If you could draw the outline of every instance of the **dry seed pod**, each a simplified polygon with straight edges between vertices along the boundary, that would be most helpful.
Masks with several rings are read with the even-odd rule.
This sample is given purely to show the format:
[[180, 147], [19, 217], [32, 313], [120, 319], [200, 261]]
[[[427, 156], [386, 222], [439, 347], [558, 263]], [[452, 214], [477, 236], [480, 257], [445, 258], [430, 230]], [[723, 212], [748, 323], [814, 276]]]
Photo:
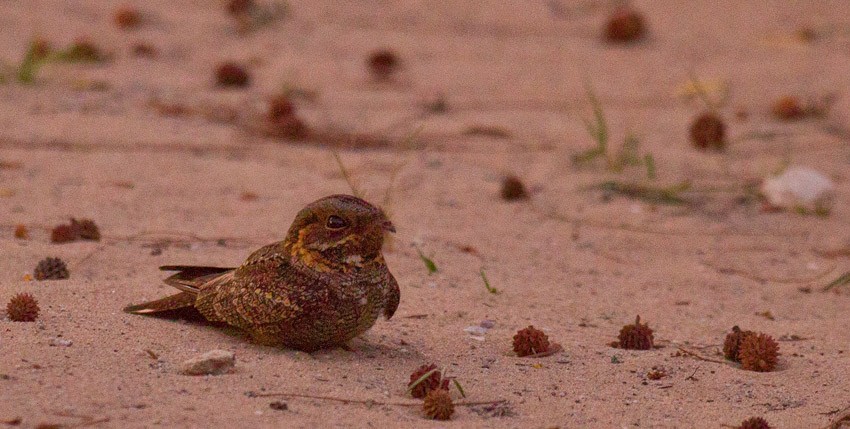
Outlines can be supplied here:
[[17, 239], [28, 239], [29, 237], [29, 232], [26, 226], [22, 224], [18, 224], [15, 228], [14, 233], [14, 237]]
[[698, 116], [692, 123], [690, 130], [690, 139], [694, 146], [702, 150], [710, 149], [720, 151], [724, 149], [726, 145], [725, 134], [725, 122], [718, 116], [709, 112]]
[[226, 8], [227, 12], [232, 16], [237, 17], [248, 14], [257, 7], [253, 0], [232, 0], [228, 2]]
[[216, 70], [216, 85], [220, 87], [233, 87], [231, 88], [247, 87], [250, 83], [250, 76], [247, 70], [242, 66], [236, 63], [231, 62], [227, 62], [219, 65]]
[[500, 194], [502, 198], [507, 201], [513, 201], [523, 199], [527, 199], [529, 195], [522, 181], [518, 177], [510, 175], [503, 178], [501, 188]]
[[732, 332], [727, 335], [724, 341], [723, 351], [725, 358], [736, 362], [740, 362], [739, 353], [741, 343], [745, 336], [753, 334], [753, 331], [743, 331], [737, 325], [732, 327]]
[[449, 382], [449, 378], [443, 378], [441, 371], [437, 370], [437, 366], [434, 364], [427, 364], [421, 366], [410, 375], [410, 380], [408, 387], [412, 386], [414, 383], [426, 374], [432, 372], [427, 378], [420, 382], [411, 389], [411, 395], [415, 398], [423, 398], [432, 390], [448, 390]]
[[627, 7], [622, 7], [613, 12], [608, 19], [605, 29], [605, 39], [610, 42], [617, 43], [627, 43], [637, 41], [644, 37], [646, 30], [645, 19], [639, 12]]
[[513, 338], [513, 349], [516, 354], [521, 357], [533, 355], [549, 351], [550, 343], [547, 335], [542, 331], [531, 326], [517, 332]]
[[778, 354], [779, 347], [777, 342], [770, 336], [762, 333], [746, 335], [741, 343], [738, 355], [740, 359], [742, 369], [761, 372], [768, 372], [774, 370], [778, 361]]
[[115, 24], [122, 30], [127, 30], [137, 28], [142, 22], [142, 15], [138, 10], [128, 7], [122, 7], [115, 12], [114, 17]]
[[400, 61], [397, 55], [392, 51], [387, 49], [383, 49], [373, 52], [368, 58], [367, 65], [373, 77], [377, 80], [389, 80], [400, 67]]
[[60, 258], [48, 257], [38, 263], [34, 271], [34, 277], [38, 280], [56, 280], [69, 278], [69, 272], [65, 263]]
[[436, 389], [428, 392], [424, 399], [423, 406], [423, 410], [425, 414], [429, 419], [438, 420], [449, 420], [454, 412], [454, 405], [448, 390], [440, 389]]
[[308, 137], [310, 130], [301, 118], [297, 114], [295, 106], [288, 97], [281, 95], [270, 100], [267, 116], [269, 134], [278, 137], [294, 140], [303, 140]]
[[751, 417], [741, 422], [741, 424], [734, 429], [772, 429], [772, 425], [771, 427], [766, 420], [760, 417]]
[[76, 230], [76, 233], [79, 238], [84, 240], [99, 241], [101, 236], [98, 226], [91, 219], [82, 219], [78, 220], [71, 218], [71, 227]]
[[649, 350], [653, 348], [653, 341], [654, 339], [653, 330], [648, 327], [648, 324], [640, 324], [640, 316], [637, 316], [634, 324], [627, 325], [623, 326], [618, 336], [619, 342], [619, 347], [623, 349], [642, 350]]
[[806, 113], [806, 110], [797, 98], [792, 96], [786, 96], [779, 99], [774, 103], [772, 111], [774, 116], [778, 119], [785, 121], [790, 121], [800, 119], [804, 117]]
[[6, 311], [8, 316], [11, 321], [20, 322], [31, 322], [37, 319], [40, 310], [36, 299], [31, 295], [27, 293], [19, 293], [12, 298], [7, 304]]

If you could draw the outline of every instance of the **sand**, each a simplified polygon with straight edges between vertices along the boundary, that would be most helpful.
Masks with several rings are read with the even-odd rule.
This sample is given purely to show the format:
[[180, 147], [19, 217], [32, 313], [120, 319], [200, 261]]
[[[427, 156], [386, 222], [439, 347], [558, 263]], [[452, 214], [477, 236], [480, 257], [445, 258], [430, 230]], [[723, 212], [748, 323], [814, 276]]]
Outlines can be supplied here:
[[[25, 427], [47, 424], [100, 427], [438, 427], [718, 428], [760, 415], [779, 428], [824, 428], [850, 405], [850, 291], [822, 292], [823, 287], [849, 269], [850, 237], [847, 66], [850, 61], [850, 3], [842, 1], [779, 2], [635, 1], [650, 26], [647, 40], [628, 46], [604, 44], [599, 35], [611, 6], [602, 2], [373, 2], [291, 1], [288, 17], [243, 34], [217, 1], [134, 2], [145, 18], [138, 30], [120, 30], [114, 23], [115, 2], [32, 0], [0, 3], [0, 58], [14, 68], [35, 36], [62, 48], [84, 35], [112, 56], [102, 65], [47, 63], [31, 86], [18, 83], [9, 71], [0, 89], [0, 296], [3, 306], [16, 292], [31, 292], [42, 306], [37, 323], [0, 321], [0, 421]], [[282, 238], [296, 212], [309, 202], [331, 193], [352, 192], [330, 150], [350, 142], [352, 133], [380, 137], [365, 148], [340, 148], [339, 154], [357, 188], [389, 212], [398, 229], [385, 256], [403, 291], [398, 312], [343, 349], [306, 353], [254, 345], [241, 333], [192, 321], [149, 318], [121, 313], [121, 307], [170, 293], [157, 266], [168, 264], [237, 265], [255, 248]], [[836, 182], [835, 206], [827, 217], [769, 210], [742, 189], [779, 169], [786, 161], [818, 169]], [[410, 372], [433, 361], [461, 383], [469, 401], [506, 401], [501, 406], [459, 406], [450, 422], [430, 422], [405, 392]], [[610, 171], [601, 160], [577, 167], [569, 157], [594, 145], [582, 121], [592, 116], [585, 83], [589, 82], [604, 109], [614, 154], [630, 134], [655, 161], [657, 180], [648, 180], [643, 165]], [[677, 95], [693, 74], [715, 99], [729, 89], [718, 110], [727, 121], [728, 149], [722, 153], [700, 152], [688, 143], [688, 123], [706, 108], [700, 98]], [[324, 139], [295, 142], [262, 136], [255, 126], [267, 100], [285, 87], [299, 90], [298, 112]], [[778, 338], [781, 356], [775, 372], [744, 371], [718, 353], [733, 324]], [[690, 181], [689, 204], [666, 206], [588, 188], [611, 180], [665, 186]], [[785, 95], [816, 99], [832, 94], [837, 98], [825, 116], [784, 123], [771, 116], [772, 101]], [[510, 340], [517, 330], [533, 324], [564, 348], [559, 354], [537, 359], [513, 357]], [[179, 374], [181, 362], [217, 348], [236, 353], [233, 373], [195, 378]], [[100, 242], [50, 243], [50, 229], [72, 217], [94, 219], [104, 236]], [[621, 327], [638, 315], [655, 331], [655, 350], [631, 351], [610, 347]], [[404, 66], [391, 82], [374, 82], [364, 65], [370, 51], [393, 48]], [[253, 83], [245, 89], [216, 89], [212, 70], [226, 59], [248, 64]], [[69, 280], [38, 282], [24, 278], [46, 256], [62, 257], [72, 273]], [[530, 200], [509, 203], [499, 198], [500, 178], [516, 173], [531, 190]], [[449, 111], [431, 115], [421, 105], [443, 94]], [[154, 58], [133, 56], [132, 47], [142, 41], [159, 51]], [[482, 340], [463, 330], [492, 320]], [[415, 247], [433, 260], [439, 271], [429, 274]], [[13, 238], [17, 223], [29, 227], [30, 239]], [[498, 294], [489, 293], [479, 275], [482, 269]], [[651, 369], [664, 369], [666, 378], [648, 380]], [[814, 30], [814, 40], [797, 37], [806, 28]], [[182, 107], [182, 115], [170, 115], [164, 106]]]

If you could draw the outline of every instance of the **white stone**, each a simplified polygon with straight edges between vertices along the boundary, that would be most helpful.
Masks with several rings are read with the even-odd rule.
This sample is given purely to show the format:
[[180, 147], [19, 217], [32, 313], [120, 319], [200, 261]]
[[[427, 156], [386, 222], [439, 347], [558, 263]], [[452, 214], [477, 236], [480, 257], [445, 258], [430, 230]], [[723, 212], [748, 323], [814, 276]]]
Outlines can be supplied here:
[[229, 372], [235, 365], [235, 353], [224, 350], [213, 350], [183, 362], [180, 373], [184, 375], [217, 375]]
[[62, 338], [51, 338], [48, 345], [52, 346], [65, 347], [69, 347], [73, 345], [73, 343], [71, 340]]
[[469, 326], [465, 328], [464, 327], [464, 331], [471, 335], [476, 336], [483, 336], [487, 333], [488, 329], [480, 326]]
[[761, 190], [770, 205], [782, 208], [801, 208], [812, 211], [831, 208], [835, 195], [835, 186], [832, 180], [821, 173], [808, 167], [793, 166], [788, 168], [779, 175], [765, 179], [762, 184]]

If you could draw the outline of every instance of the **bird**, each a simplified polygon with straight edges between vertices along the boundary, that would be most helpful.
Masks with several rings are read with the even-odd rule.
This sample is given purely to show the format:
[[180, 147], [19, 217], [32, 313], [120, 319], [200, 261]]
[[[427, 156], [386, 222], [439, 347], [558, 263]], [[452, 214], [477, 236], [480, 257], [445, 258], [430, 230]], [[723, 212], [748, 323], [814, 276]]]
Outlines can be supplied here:
[[159, 268], [164, 271], [177, 271], [163, 281], [181, 292], [160, 299], [126, 307], [123, 311], [133, 314], [161, 316], [176, 311], [194, 308], [209, 322], [222, 322], [245, 331], [259, 344], [284, 347], [309, 352], [330, 347], [346, 347], [348, 341], [370, 329], [382, 313], [388, 321], [397, 310], [400, 300], [400, 290], [383, 257], [382, 250], [385, 234], [395, 232], [395, 226], [381, 209], [358, 197], [336, 193], [306, 205], [296, 216], [283, 240], [269, 244], [253, 252], [238, 268], [226, 268], [209, 266], [167, 265]]

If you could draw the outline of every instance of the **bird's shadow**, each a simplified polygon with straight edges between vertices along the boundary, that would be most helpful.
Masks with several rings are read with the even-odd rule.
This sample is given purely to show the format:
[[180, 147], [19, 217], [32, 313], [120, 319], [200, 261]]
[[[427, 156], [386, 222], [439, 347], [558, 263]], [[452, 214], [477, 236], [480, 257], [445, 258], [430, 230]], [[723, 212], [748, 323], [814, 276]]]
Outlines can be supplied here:
[[218, 333], [250, 345], [249, 349], [258, 353], [282, 355], [291, 355], [295, 353], [305, 353], [313, 357], [343, 362], [351, 360], [360, 360], [364, 358], [399, 358], [417, 360], [424, 356], [414, 344], [402, 343], [389, 338], [379, 338], [368, 333], [352, 340], [348, 344], [341, 346], [321, 349], [309, 352], [305, 352], [280, 346], [270, 346], [257, 343], [249, 334], [242, 330], [222, 322], [212, 322], [208, 320], [194, 308], [187, 307], [158, 313], [153, 317], [173, 321], [182, 321], [188, 324], [199, 327], [212, 327]]

